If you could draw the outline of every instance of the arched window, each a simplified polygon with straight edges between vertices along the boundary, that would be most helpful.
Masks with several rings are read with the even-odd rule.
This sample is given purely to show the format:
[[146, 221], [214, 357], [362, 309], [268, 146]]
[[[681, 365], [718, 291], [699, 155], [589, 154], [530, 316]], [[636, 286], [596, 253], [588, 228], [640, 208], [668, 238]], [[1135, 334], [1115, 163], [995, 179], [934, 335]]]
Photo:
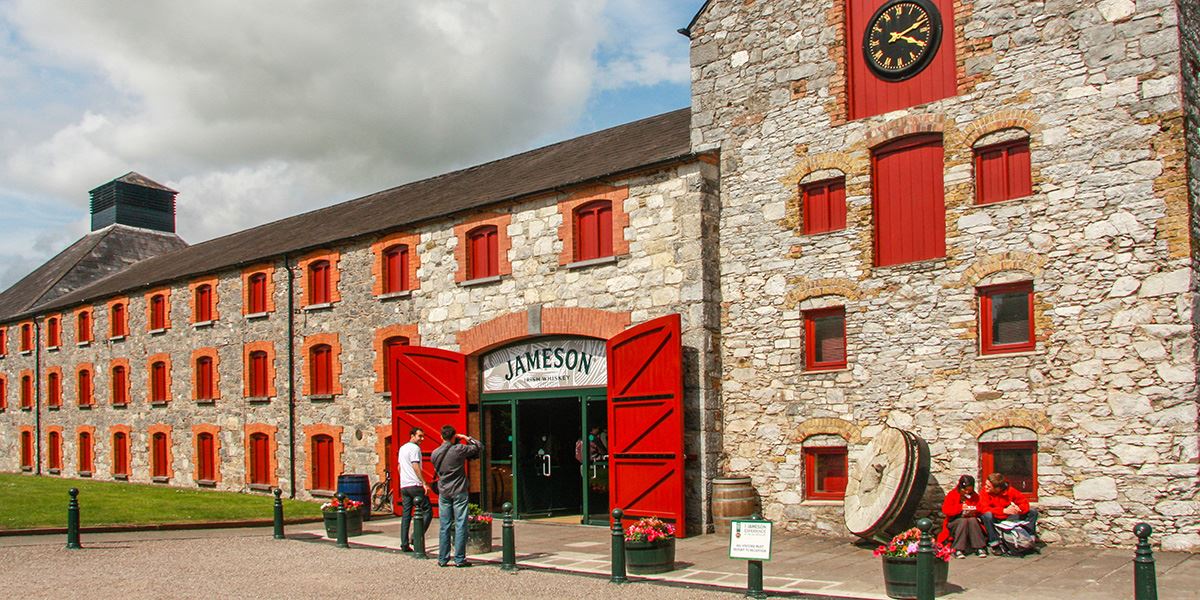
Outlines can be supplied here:
[[334, 455], [334, 445], [332, 436], [324, 434], [319, 434], [312, 437], [311, 448], [312, 455], [310, 459], [311, 469], [311, 489], [318, 490], [335, 490]]
[[329, 345], [319, 344], [310, 349], [310, 395], [331, 395], [333, 391], [332, 349]]
[[92, 332], [91, 311], [82, 311], [77, 314], [76, 333], [77, 343], [92, 342]]
[[112, 304], [110, 311], [110, 338], [118, 338], [126, 336], [128, 331], [127, 324], [126, 306], [122, 303]]
[[167, 312], [167, 305], [165, 296], [161, 294], [156, 294], [150, 298], [150, 305], [149, 328], [153, 331], [161, 330], [166, 328]]
[[255, 485], [267, 485], [271, 484], [270, 459], [270, 440], [267, 434], [259, 432], [251, 434], [249, 448], [250, 455], [249, 460], [249, 483]]
[[613, 255], [612, 204], [610, 200], [599, 200], [582, 205], [574, 211], [575, 237], [575, 256], [577, 261], [589, 260]]
[[151, 465], [152, 477], [162, 479], [169, 478], [170, 466], [168, 463], [168, 447], [169, 441], [165, 432], [155, 432], [151, 438]]
[[61, 376], [58, 371], [50, 371], [47, 375], [47, 402], [49, 407], [61, 407], [62, 401], [62, 385]]
[[47, 318], [47, 348], [57, 348], [61, 346], [61, 327], [59, 318], [55, 317]]
[[395, 245], [384, 250], [382, 259], [383, 293], [396, 293], [408, 290], [410, 260], [409, 259], [409, 248], [405, 245]]
[[265, 273], [259, 272], [251, 275], [248, 279], [247, 302], [247, 314], [261, 314], [267, 312], [267, 277]]
[[249, 354], [249, 364], [247, 365], [248, 395], [255, 398], [267, 397], [269, 394], [269, 371], [268, 354], [264, 351], [254, 351]]
[[838, 435], [826, 434], [809, 436], [803, 443], [805, 478], [804, 498], [808, 500], [840, 500], [844, 499], [848, 469], [848, 453], [845, 440]]
[[215, 378], [213, 360], [210, 356], [202, 356], [197, 358], [195, 365], [195, 396], [197, 400], [212, 400], [215, 396]]
[[89, 476], [94, 469], [93, 458], [92, 435], [87, 432], [80, 432], [78, 435], [78, 470], [81, 475]]
[[33, 432], [26, 430], [20, 432], [20, 462], [23, 470], [30, 470], [33, 466]]
[[128, 477], [129, 473], [129, 443], [128, 436], [123, 432], [117, 432], [113, 434], [113, 475]]
[[197, 466], [196, 479], [200, 482], [206, 483], [215, 482], [216, 476], [216, 447], [213, 434], [206, 432], [202, 432], [197, 435], [196, 445], [197, 449], [197, 456], [196, 460]]
[[78, 406], [93, 406], [94, 400], [92, 374], [89, 369], [84, 368], [78, 371], [77, 380]]
[[492, 225], [478, 227], [467, 233], [468, 250], [467, 257], [467, 267], [468, 279], [476, 279], [495, 276], [499, 275], [498, 244], [498, 228]]
[[213, 297], [211, 284], [204, 284], [196, 287], [194, 294], [194, 302], [195, 308], [194, 321], [198, 323], [209, 322], [213, 320]]
[[22, 375], [20, 382], [20, 404], [22, 409], [32, 409], [33, 405], [33, 386], [32, 377], [29, 375]]
[[150, 375], [150, 398], [151, 402], [163, 403], [168, 401], [169, 397], [169, 393], [167, 381], [167, 366], [165, 362], [161, 361], [157, 361], [151, 364]]
[[1021, 427], [1001, 427], [984, 432], [979, 438], [980, 472], [980, 480], [995, 472], [1003, 473], [1009, 484], [1032, 499], [1036, 500], [1038, 492], [1037, 474], [1038, 470], [1038, 444], [1037, 435], [1034, 431]]
[[52, 473], [60, 472], [62, 468], [62, 439], [61, 434], [57, 431], [50, 431], [48, 435], [48, 467]]
[[122, 365], [112, 366], [111, 375], [111, 397], [113, 405], [124, 405], [128, 403], [128, 373], [126, 367]]
[[308, 292], [308, 305], [314, 305], [327, 304], [331, 302], [330, 289], [331, 278], [330, 277], [330, 265], [329, 261], [323, 260], [313, 262], [309, 265], [307, 274]]
[[384, 388], [384, 392], [390, 392], [392, 383], [391, 380], [391, 365], [394, 359], [396, 351], [400, 348], [410, 344], [409, 338], [404, 336], [393, 336], [384, 340], [383, 345], [383, 366]]

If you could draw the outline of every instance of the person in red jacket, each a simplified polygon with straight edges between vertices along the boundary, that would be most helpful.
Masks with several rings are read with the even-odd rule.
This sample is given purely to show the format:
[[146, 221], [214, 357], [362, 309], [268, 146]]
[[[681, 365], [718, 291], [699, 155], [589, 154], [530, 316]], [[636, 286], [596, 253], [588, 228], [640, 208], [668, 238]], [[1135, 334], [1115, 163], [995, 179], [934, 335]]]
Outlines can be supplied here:
[[937, 539], [939, 545], [951, 540], [957, 558], [965, 558], [969, 552], [982, 557], [987, 555], [985, 548], [986, 541], [984, 529], [979, 520], [979, 510], [980, 496], [975, 491], [975, 478], [969, 475], [962, 475], [954, 489], [949, 492], [943, 502], [942, 509], [945, 517], [942, 529]]
[[985, 480], [979, 508], [981, 520], [986, 530], [988, 546], [994, 555], [1004, 555], [995, 525], [996, 520], [1024, 521], [1028, 523], [1024, 528], [1036, 538], [1037, 509], [1031, 507], [1026, 497], [1021, 492], [1010, 485], [1002, 473], [995, 472], [988, 475]]

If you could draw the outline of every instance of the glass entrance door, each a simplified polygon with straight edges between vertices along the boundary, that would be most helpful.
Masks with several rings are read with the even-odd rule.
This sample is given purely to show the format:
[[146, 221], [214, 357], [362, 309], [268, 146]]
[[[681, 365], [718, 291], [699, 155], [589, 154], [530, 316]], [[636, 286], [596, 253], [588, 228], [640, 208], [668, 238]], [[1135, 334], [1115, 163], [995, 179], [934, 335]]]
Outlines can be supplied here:
[[563, 514], [579, 514], [582, 501], [582, 484], [579, 463], [575, 458], [575, 445], [582, 427], [579, 397], [562, 398], [526, 398], [516, 402], [517, 417], [515, 458], [518, 462], [517, 476], [520, 517], [549, 516]]
[[502, 404], [486, 404], [482, 405], [483, 433], [485, 448], [483, 463], [485, 499], [485, 511], [498, 513], [503, 511], [503, 504], [514, 500], [514, 472], [513, 451], [514, 441], [512, 404], [507, 402]]
[[584, 499], [582, 520], [583, 524], [608, 525], [609, 521], [608, 459], [607, 416], [606, 396], [601, 394], [585, 396], [583, 408], [583, 430], [584, 436], [578, 443], [577, 456], [580, 460], [584, 481]]

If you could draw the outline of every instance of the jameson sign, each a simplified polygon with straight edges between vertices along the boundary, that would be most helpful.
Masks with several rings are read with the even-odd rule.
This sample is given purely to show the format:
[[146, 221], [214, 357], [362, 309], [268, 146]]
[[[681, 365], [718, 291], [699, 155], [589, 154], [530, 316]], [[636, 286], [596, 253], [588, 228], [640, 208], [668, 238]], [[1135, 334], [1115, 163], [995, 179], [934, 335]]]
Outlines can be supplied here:
[[578, 339], [563, 339], [522, 344], [502, 349], [483, 357], [483, 391], [488, 392], [602, 386], [607, 384], [607, 366], [605, 344], [602, 340]]

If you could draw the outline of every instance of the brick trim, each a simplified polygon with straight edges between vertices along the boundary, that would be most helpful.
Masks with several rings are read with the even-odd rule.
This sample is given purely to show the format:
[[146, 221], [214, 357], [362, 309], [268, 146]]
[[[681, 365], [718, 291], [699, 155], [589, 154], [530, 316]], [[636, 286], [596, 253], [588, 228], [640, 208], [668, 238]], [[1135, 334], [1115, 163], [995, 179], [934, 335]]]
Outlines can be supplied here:
[[384, 362], [385, 358], [384, 343], [388, 338], [399, 336], [407, 337], [410, 345], [420, 345], [420, 338], [417, 324], [392, 324], [375, 330], [373, 346], [374, 352], [373, 369], [376, 376], [374, 389], [378, 393], [384, 393], [386, 389]]
[[843, 297], [849, 300], [859, 300], [864, 297], [864, 293], [854, 281], [842, 278], [829, 278], [813, 280], [802, 278], [796, 278], [789, 281], [790, 290], [786, 297], [786, 306], [794, 308], [807, 299], [830, 295]]
[[[97, 448], [98, 446], [96, 436], [96, 427], [89, 425], [80, 425], [76, 427], [75, 436], [75, 459], [76, 473], [83, 471], [79, 462], [79, 438], [81, 434], [86, 433], [89, 435], [90, 447], [91, 468], [93, 473], [97, 470], [98, 458]], [[66, 463], [66, 459], [64, 455], [64, 464]]]
[[575, 222], [574, 213], [577, 208], [598, 200], [609, 200], [612, 208], [612, 239], [613, 256], [621, 256], [629, 253], [629, 243], [625, 236], [625, 231], [630, 225], [630, 218], [624, 208], [624, 202], [629, 198], [629, 186], [625, 185], [616, 187], [600, 184], [583, 188], [573, 192], [558, 203], [557, 207], [562, 220], [558, 232], [558, 237], [562, 244], [559, 255], [559, 265], [565, 265], [579, 260], [575, 255]]
[[114, 425], [109, 428], [109, 439], [112, 450], [110, 454], [110, 474], [116, 474], [116, 448], [115, 437], [117, 433], [124, 433], [126, 437], [126, 460], [127, 470], [126, 475], [132, 475], [132, 428], [127, 425]]
[[275, 294], [274, 274], [275, 266], [271, 263], [263, 263], [244, 268], [241, 274], [242, 290], [241, 295], [242, 299], [241, 308], [242, 315], [252, 314], [248, 311], [249, 305], [249, 294], [250, 286], [249, 281], [250, 277], [257, 273], [262, 273], [266, 275], [266, 301], [265, 306], [267, 314], [275, 311], [274, 293]]
[[165, 308], [163, 329], [172, 329], [172, 306], [171, 295], [172, 289], [165, 286], [148, 291], [144, 294], [146, 327], [147, 332], [153, 330], [152, 324], [151, 313], [152, 305], [151, 301], [154, 296], [159, 295], [163, 295]]
[[1040, 279], [1047, 259], [1043, 256], [1017, 251], [1008, 251], [982, 257], [973, 262], [960, 276], [957, 286], [946, 283], [946, 287], [975, 287], [982, 280], [989, 275], [1004, 271], [1021, 271], [1031, 274], [1034, 279]]
[[[828, 80], [829, 98], [823, 106], [830, 120], [830, 126], [839, 126], [848, 122], [849, 100], [849, 73], [847, 67], [847, 42], [846, 37], [847, 21], [846, 0], [834, 0], [825, 14], [825, 29], [833, 31], [834, 36], [826, 50], [830, 64], [834, 65], [835, 70]], [[799, 91], [796, 87], [797, 82], [792, 82], [792, 96], [795, 100]], [[806, 80], [800, 80], [801, 84]]]
[[1031, 136], [1036, 132], [1040, 131], [1038, 115], [1031, 111], [1020, 109], [1006, 109], [982, 116], [968, 123], [946, 139], [948, 149], [953, 148], [964, 150], [971, 150], [980, 139], [987, 135], [1008, 129], [1021, 129]]
[[214, 445], [214, 480], [218, 486], [222, 482], [221, 463], [221, 440], [220, 433], [221, 429], [219, 426], [210, 424], [200, 424], [192, 426], [193, 453], [193, 472], [192, 474], [194, 482], [199, 480], [199, 467], [200, 461], [199, 434], [206, 433], [213, 435]]
[[[392, 425], [381, 425], [375, 427], [375, 448], [377, 456], [376, 469], [377, 481], [383, 482], [386, 478], [386, 474], [388, 455], [386, 448], [386, 439], [392, 435]], [[396, 443], [396, 440], [392, 440], [392, 452], [398, 452], [399, 447]]]
[[302, 390], [303, 395], [308, 396], [312, 395], [311, 386], [311, 362], [310, 353], [313, 347], [323, 344], [329, 345], [331, 349], [331, 391], [335, 396], [343, 393], [341, 382], [341, 361], [340, 357], [342, 350], [338, 333], [320, 333], [311, 335], [305, 337], [302, 346], [301, 368]]
[[624, 311], [607, 311], [595, 309], [574, 307], [546, 307], [541, 310], [541, 324], [540, 331], [531, 332], [529, 311], [521, 311], [506, 314], [457, 333], [456, 338], [461, 353], [476, 354], [500, 345], [536, 335], [576, 335], [604, 339], [608, 339], [629, 327], [632, 321], [630, 312]]
[[259, 351], [265, 352], [267, 356], [267, 386], [268, 398], [273, 398], [277, 396], [277, 392], [275, 384], [276, 356], [273, 341], [258, 341], [243, 343], [243, 366], [242, 370], [243, 376], [243, 397], [251, 398], [250, 391], [250, 356], [252, 352]]
[[315, 464], [311, 457], [313, 438], [317, 435], [325, 434], [332, 437], [334, 446], [334, 475], [342, 472], [342, 455], [344, 451], [344, 443], [342, 439], [343, 427], [324, 424], [316, 424], [304, 427], [305, 444], [304, 448], [305, 458], [303, 464], [308, 465], [303, 474], [302, 488], [310, 491], [314, 490], [310, 484], [312, 477], [312, 470]]
[[191, 372], [191, 381], [192, 399], [199, 400], [198, 393], [197, 361], [202, 357], [209, 357], [212, 361], [213, 394], [211, 399], [214, 400], [220, 399], [221, 395], [220, 388], [220, 357], [217, 348], [213, 347], [195, 349], [191, 354], [189, 365]]
[[166, 435], [167, 473], [168, 479], [174, 479], [175, 475], [173, 449], [172, 430], [172, 426], [168, 424], [159, 423], [154, 425], [149, 426], [147, 430], [147, 446], [148, 450], [147, 461], [147, 466], [149, 470], [149, 476], [154, 478], [153, 469], [153, 457], [154, 453], [153, 442], [154, 435], [158, 433], [163, 433]]
[[[77, 364], [75, 371], [75, 377], [73, 383], [75, 387], [77, 406], [96, 406], [96, 385], [97, 379], [95, 369], [93, 363], [87, 362]], [[79, 388], [79, 381], [80, 373], [87, 371], [90, 381], [90, 395], [86, 398], [82, 397]]]
[[196, 290], [203, 285], [209, 285], [211, 290], [211, 321], [216, 321], [220, 319], [219, 310], [219, 302], [218, 279], [215, 275], [207, 277], [196, 279], [189, 283], [188, 287], [189, 299], [189, 323], [193, 324], [197, 322], [196, 315], [197, 308], [196, 303]]
[[258, 423], [244, 425], [244, 459], [245, 465], [244, 480], [247, 485], [251, 484], [251, 466], [252, 458], [250, 450], [251, 446], [251, 435], [258, 433], [267, 434], [269, 452], [268, 463], [269, 467], [268, 484], [272, 487], [278, 487], [278, 471], [277, 454], [278, 450], [277, 435], [278, 428], [271, 425]]
[[[108, 393], [110, 404], [118, 405], [125, 405], [132, 401], [131, 390], [131, 385], [132, 377], [130, 363], [127, 358], [115, 358], [110, 361], [108, 373]], [[122, 404], [114, 404], [112, 391], [113, 377], [112, 375], [113, 369], [118, 366], [122, 366], [125, 370], [125, 388], [124, 393], [125, 402]]]
[[384, 275], [383, 270], [384, 251], [395, 245], [403, 245], [407, 247], [409, 259], [409, 268], [406, 285], [408, 291], [419, 289], [420, 281], [417, 275], [420, 264], [420, 255], [418, 248], [420, 241], [420, 235], [415, 233], [399, 232], [383, 236], [370, 246], [373, 257], [371, 269], [372, 273], [372, 295], [379, 296], [383, 294]]
[[[62, 407], [63, 403], [63, 398], [65, 390], [65, 384], [62, 366], [55, 366], [53, 367], [48, 367], [45, 372], [46, 388], [46, 402], [48, 407], [53, 406]], [[56, 403], [50, 392], [50, 375], [57, 374], [59, 383], [58, 400]]]
[[863, 426], [843, 419], [823, 417], [805, 420], [797, 426], [793, 436], [796, 442], [802, 443], [807, 439], [815, 435], [837, 435], [846, 440], [848, 444], [857, 444], [862, 442], [862, 432]]
[[319, 249], [304, 255], [297, 263], [298, 270], [297, 279], [297, 287], [301, 295], [298, 303], [301, 308], [309, 306], [309, 290], [308, 271], [311, 264], [318, 261], [325, 260], [330, 263], [329, 286], [329, 303], [336, 303], [341, 301], [339, 288], [340, 276], [340, 270], [339, 266], [340, 254], [337, 250], [329, 249]]
[[[72, 325], [75, 337], [75, 342], [77, 343], [94, 341], [95, 337], [94, 333], [95, 323], [94, 307], [90, 306], [85, 306], [75, 309], [72, 313]], [[88, 316], [88, 329], [82, 335], [79, 326], [79, 319], [80, 315], [86, 313]], [[0, 355], [4, 355], [1, 350]]]
[[112, 314], [114, 306], [119, 305], [123, 307], [124, 322], [121, 327], [122, 335], [128, 336], [130, 332], [129, 319], [130, 315], [129, 308], [130, 310], [128, 297], [120, 297], [109, 299], [105, 304], [106, 309], [105, 314], [108, 336], [110, 339], [114, 337], [113, 332]]
[[[939, 114], [913, 114], [893, 119], [870, 128], [865, 137], [866, 148], [873, 149], [891, 141], [911, 135], [923, 133], [943, 133], [947, 128], [946, 117]], [[953, 129], [953, 124], [950, 124], [949, 128]]]
[[977, 417], [964, 424], [963, 431], [976, 440], [985, 432], [1002, 427], [1019, 427], [1029, 429], [1040, 435], [1046, 435], [1052, 432], [1054, 428], [1049, 418], [1044, 412], [1018, 408], [1013, 408], [997, 413], [991, 413]]
[[510, 275], [512, 270], [509, 254], [511, 247], [511, 240], [508, 234], [508, 228], [511, 223], [511, 214], [482, 213], [468, 218], [461, 223], [454, 226], [454, 234], [457, 239], [457, 244], [454, 249], [454, 254], [457, 267], [455, 277], [456, 282], [468, 281], [467, 249], [469, 245], [467, 235], [471, 231], [483, 226], [492, 225], [496, 226], [497, 234], [498, 275]]
[[166, 371], [165, 373], [166, 395], [165, 401], [170, 403], [173, 399], [173, 383], [171, 357], [170, 353], [157, 353], [148, 357], [146, 362], [147, 374], [147, 398], [149, 402], [155, 402], [152, 396], [153, 392], [153, 372], [152, 368], [153, 364], [160, 361], [164, 363]]

